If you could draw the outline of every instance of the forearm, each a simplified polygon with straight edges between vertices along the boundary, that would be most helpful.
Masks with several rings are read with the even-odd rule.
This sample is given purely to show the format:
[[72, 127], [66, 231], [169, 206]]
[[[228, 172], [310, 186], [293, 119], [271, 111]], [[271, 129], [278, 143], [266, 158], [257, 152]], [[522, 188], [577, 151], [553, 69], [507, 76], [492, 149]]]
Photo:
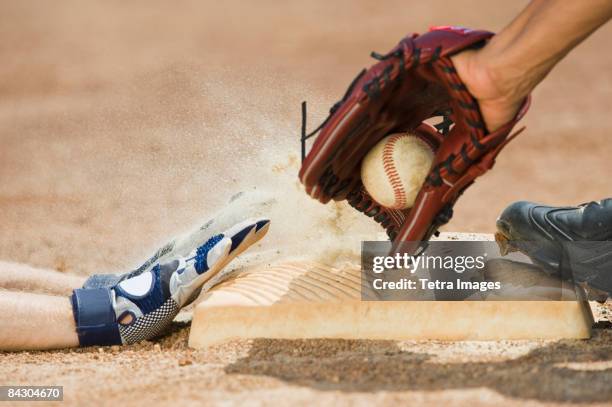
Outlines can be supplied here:
[[567, 53], [612, 17], [612, 0], [585, 0], [581, 1], [561, 0], [534, 0], [506, 27], [489, 41], [483, 48], [476, 50], [466, 50], [451, 57], [458, 74], [470, 92], [476, 99], [488, 130], [494, 131], [513, 119], [525, 99]]
[[64, 297], [27, 293], [4, 291], [0, 291], [0, 308], [2, 312], [0, 316], [0, 350], [38, 350], [77, 347], [79, 343], [74, 320], [71, 303], [68, 297]]
[[492, 72], [505, 72], [500, 78], [507, 82], [519, 98], [529, 94], [560, 60], [577, 45], [612, 17], [612, 0], [583, 0], [579, 1], [557, 0], [533, 0], [517, 18], [490, 41], [480, 54], [481, 60], [490, 63]]

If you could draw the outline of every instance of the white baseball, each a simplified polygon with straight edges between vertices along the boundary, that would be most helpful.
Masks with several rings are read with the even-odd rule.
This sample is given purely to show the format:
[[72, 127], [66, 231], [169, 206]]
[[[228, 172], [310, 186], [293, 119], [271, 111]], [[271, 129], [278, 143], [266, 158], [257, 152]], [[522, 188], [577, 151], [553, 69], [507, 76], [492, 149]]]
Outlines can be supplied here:
[[385, 207], [395, 209], [406, 209], [412, 207], [417, 195], [429, 172], [434, 158], [434, 153], [431, 147], [424, 141], [411, 133], [397, 133], [385, 137], [370, 150], [363, 160], [361, 168], [361, 176], [363, 184], [368, 192], [376, 202]]

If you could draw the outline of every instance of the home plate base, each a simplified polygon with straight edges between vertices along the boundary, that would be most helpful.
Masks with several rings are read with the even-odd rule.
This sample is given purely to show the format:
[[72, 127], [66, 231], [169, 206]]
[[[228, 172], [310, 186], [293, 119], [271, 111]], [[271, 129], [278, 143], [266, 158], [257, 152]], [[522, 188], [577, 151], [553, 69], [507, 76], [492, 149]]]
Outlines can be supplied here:
[[[235, 277], [221, 283], [205, 294], [195, 308], [189, 341], [190, 347], [201, 348], [233, 339], [264, 338], [290, 339], [329, 338], [386, 340], [479, 340], [590, 338], [593, 319], [588, 302], [576, 300], [552, 301], [528, 301], [506, 300], [498, 295], [495, 301], [362, 301], [362, 287], [360, 269], [354, 266], [336, 268], [309, 261], [296, 261], [244, 268]], [[536, 270], [525, 269], [525, 265], [499, 260], [492, 272], [498, 276], [518, 275], [529, 284], [537, 283], [541, 287], [559, 286], [560, 282]], [[374, 294], [364, 285], [364, 298], [374, 298]]]

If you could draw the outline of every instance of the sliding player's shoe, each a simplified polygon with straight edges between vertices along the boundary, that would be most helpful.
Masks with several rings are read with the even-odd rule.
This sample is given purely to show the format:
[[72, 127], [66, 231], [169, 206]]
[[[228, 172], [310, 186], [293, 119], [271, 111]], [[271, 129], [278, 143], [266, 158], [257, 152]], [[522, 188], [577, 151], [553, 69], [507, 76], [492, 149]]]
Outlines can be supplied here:
[[[241, 220], [247, 218], [259, 218], [264, 219], [269, 212], [270, 206], [275, 202], [275, 198], [263, 192], [254, 190], [249, 190], [235, 194], [225, 206], [200, 226], [190, 232], [176, 238], [161, 247], [141, 265], [132, 271], [122, 274], [96, 274], [89, 277], [84, 284], [83, 288], [111, 287], [128, 278], [133, 277], [151, 269], [158, 263], [167, 262], [175, 258], [186, 256], [196, 248], [201, 245], [212, 235], [222, 233], [230, 228]], [[252, 237], [256, 241], [262, 238], [267, 231], [267, 221], [257, 226]]]
[[[262, 220], [242, 222], [223, 233], [212, 236], [201, 246], [192, 251], [188, 256], [175, 259], [169, 262], [156, 264], [152, 268], [137, 275], [123, 280], [112, 287], [75, 289], [71, 298], [80, 346], [100, 345], [129, 344], [155, 337], [163, 333], [168, 327], [181, 308], [190, 303], [200, 292], [205, 284], [213, 278], [234, 258], [263, 236], [269, 225], [269, 221]], [[256, 236], [257, 229], [263, 232]]]

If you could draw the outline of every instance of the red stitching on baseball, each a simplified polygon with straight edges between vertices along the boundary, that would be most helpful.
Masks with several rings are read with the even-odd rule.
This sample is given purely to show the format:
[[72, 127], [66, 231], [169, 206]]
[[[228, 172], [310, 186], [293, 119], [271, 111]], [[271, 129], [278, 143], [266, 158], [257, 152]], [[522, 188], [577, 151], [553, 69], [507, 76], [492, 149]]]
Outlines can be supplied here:
[[384, 170], [391, 184], [394, 194], [394, 206], [400, 208], [406, 207], [406, 193], [402, 185], [400, 177], [393, 161], [393, 149], [397, 141], [402, 137], [406, 136], [406, 134], [399, 134], [390, 137], [384, 147], [382, 157]]

